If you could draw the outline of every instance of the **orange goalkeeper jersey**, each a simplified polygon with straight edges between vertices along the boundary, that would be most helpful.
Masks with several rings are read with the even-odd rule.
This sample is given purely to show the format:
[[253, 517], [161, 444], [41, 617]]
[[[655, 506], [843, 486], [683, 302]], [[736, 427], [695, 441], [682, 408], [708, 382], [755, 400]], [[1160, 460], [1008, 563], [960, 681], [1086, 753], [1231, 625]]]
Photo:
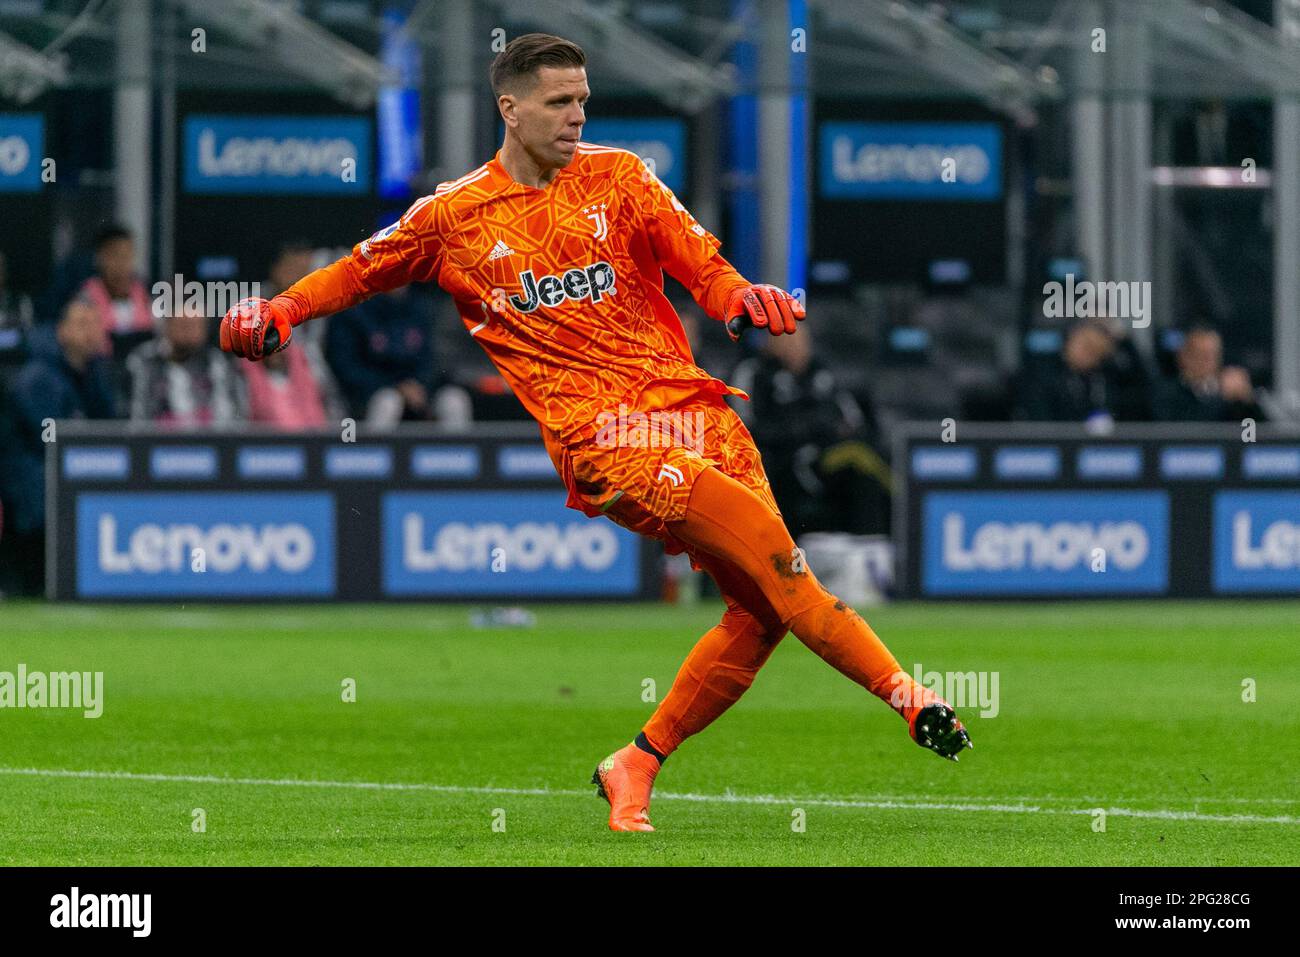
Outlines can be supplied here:
[[435, 281], [452, 296], [467, 328], [552, 440], [567, 444], [594, 435], [601, 412], [618, 413], [620, 403], [642, 412], [664, 407], [697, 390], [744, 395], [696, 366], [679, 318], [662, 292], [664, 270], [684, 285], [709, 316], [720, 320], [731, 292], [749, 283], [718, 253], [720, 242], [700, 225], [638, 156], [625, 150], [580, 143], [574, 159], [543, 189], [515, 183], [497, 157], [415, 202], [398, 221], [357, 245], [351, 255], [304, 278], [284, 293], [296, 311], [295, 322], [344, 309], [376, 293], [413, 282]]

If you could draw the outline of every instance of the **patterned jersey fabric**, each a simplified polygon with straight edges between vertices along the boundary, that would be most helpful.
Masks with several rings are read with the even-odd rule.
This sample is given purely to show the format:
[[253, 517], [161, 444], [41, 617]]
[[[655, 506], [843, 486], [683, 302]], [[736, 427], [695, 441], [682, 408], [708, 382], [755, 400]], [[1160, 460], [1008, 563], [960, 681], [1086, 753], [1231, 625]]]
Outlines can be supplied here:
[[730, 293], [748, 283], [718, 252], [720, 242], [703, 228], [635, 153], [581, 143], [572, 162], [543, 189], [515, 183], [501, 164], [500, 156], [415, 202], [399, 220], [356, 246], [351, 255], [300, 282], [285, 293], [303, 318], [335, 312], [375, 293], [415, 281], [435, 281], [453, 297], [462, 320], [551, 440], [568, 443], [594, 436], [602, 412], [618, 412], [620, 405], [647, 411], [679, 399], [683, 384], [706, 393], [744, 395], [696, 366], [679, 319], [662, 292], [664, 270], [684, 285], [712, 318], [720, 319]]

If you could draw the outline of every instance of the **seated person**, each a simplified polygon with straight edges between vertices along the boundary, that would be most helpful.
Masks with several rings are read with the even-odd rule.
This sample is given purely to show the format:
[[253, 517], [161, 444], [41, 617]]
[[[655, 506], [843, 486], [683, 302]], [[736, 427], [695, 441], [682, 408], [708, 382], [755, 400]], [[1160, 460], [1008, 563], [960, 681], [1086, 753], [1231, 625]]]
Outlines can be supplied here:
[[243, 381], [225, 354], [211, 345], [209, 333], [210, 321], [196, 308], [184, 305], [179, 311], [161, 319], [161, 335], [134, 350], [127, 359], [131, 421], [150, 422], [170, 427], [225, 426], [245, 420], [245, 401]]
[[792, 532], [834, 531], [862, 534], [888, 532], [890, 508], [890, 470], [875, 446], [879, 435], [874, 416], [838, 381], [834, 372], [813, 354], [811, 336], [802, 334], [767, 338], [760, 355], [741, 361], [733, 375], [733, 383], [750, 395], [751, 401], [737, 405], [764, 459], [774, 496]]
[[49, 324], [34, 331], [30, 340], [31, 356], [16, 376], [6, 398], [5, 414], [0, 417], [0, 495], [4, 503], [4, 530], [0, 548], [0, 590], [22, 594], [39, 594], [44, 580], [45, 462], [47, 443], [57, 435], [48, 431], [46, 420], [114, 418], [116, 411], [108, 360], [102, 354], [102, 329], [94, 305], [76, 298], [66, 306], [59, 321], [51, 328]]
[[78, 296], [92, 304], [102, 326], [102, 349], [120, 363], [132, 349], [153, 337], [154, 321], [148, 290], [136, 273], [136, 249], [132, 234], [122, 226], [110, 226], [101, 232], [95, 241], [95, 273], [81, 286]]
[[464, 389], [439, 382], [435, 367], [431, 312], [422, 296], [406, 287], [378, 295], [332, 318], [326, 334], [326, 357], [353, 415], [375, 427], [390, 427], [401, 421], [436, 420], [445, 424], [464, 425], [471, 421], [470, 400]]
[[1116, 416], [1116, 389], [1107, 374], [1107, 363], [1116, 348], [1115, 339], [1104, 321], [1088, 319], [1077, 322], [1067, 332], [1059, 357], [1026, 369], [1018, 401], [1020, 418], [1036, 421], [1067, 422], [1109, 422]]
[[1247, 417], [1261, 421], [1265, 418], [1256, 400], [1255, 392], [1248, 371], [1238, 366], [1224, 366], [1222, 340], [1218, 332], [1209, 327], [1197, 326], [1187, 333], [1177, 355], [1177, 378], [1163, 380], [1157, 384], [1153, 405], [1154, 418], [1161, 421], [1239, 421]]
[[289, 348], [268, 356], [262, 362], [238, 364], [246, 384], [248, 421], [252, 423], [263, 423], [285, 431], [321, 429], [331, 424], [338, 424], [343, 416], [331, 375], [315, 359], [316, 351], [308, 348]]

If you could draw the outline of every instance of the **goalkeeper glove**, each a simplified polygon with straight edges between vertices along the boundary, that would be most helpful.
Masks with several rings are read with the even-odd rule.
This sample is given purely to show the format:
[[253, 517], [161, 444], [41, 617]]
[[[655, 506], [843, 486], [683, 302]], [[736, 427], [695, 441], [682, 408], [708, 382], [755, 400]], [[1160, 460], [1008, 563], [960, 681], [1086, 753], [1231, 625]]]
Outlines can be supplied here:
[[257, 298], [248, 298], [239, 301], [224, 316], [220, 325], [220, 345], [223, 350], [256, 361], [287, 347], [291, 338], [293, 324], [282, 302]]
[[778, 287], [766, 284], [756, 284], [738, 288], [729, 298], [724, 317], [727, 330], [733, 341], [738, 341], [747, 327], [766, 328], [772, 335], [793, 334], [797, 327], [796, 323], [803, 320], [806, 314], [804, 306], [791, 295]]

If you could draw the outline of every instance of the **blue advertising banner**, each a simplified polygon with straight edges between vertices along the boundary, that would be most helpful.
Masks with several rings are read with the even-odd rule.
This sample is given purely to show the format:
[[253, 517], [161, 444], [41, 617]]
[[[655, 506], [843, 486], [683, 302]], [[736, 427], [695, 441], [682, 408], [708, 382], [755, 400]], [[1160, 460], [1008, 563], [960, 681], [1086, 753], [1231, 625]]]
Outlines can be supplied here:
[[324, 463], [325, 474], [332, 479], [387, 479], [391, 473], [393, 466], [392, 450], [388, 446], [372, 445], [345, 445], [328, 449], [325, 454]]
[[476, 479], [481, 473], [481, 462], [478, 448], [471, 445], [444, 445], [421, 445], [411, 451], [410, 469], [413, 476], [419, 478], [441, 478]]
[[498, 472], [504, 479], [521, 479], [525, 480], [553, 478], [557, 472], [544, 445], [538, 444], [517, 445], [504, 445], [498, 450], [497, 461]]
[[410, 197], [413, 181], [423, 167], [423, 152], [419, 84], [421, 69], [421, 45], [406, 31], [407, 17], [396, 9], [390, 8], [383, 12], [381, 22], [381, 58], [385, 66], [394, 72], [398, 79], [398, 85], [380, 87], [375, 107], [377, 123], [379, 168], [378, 176], [379, 194], [386, 199]]
[[965, 480], [974, 478], [977, 470], [977, 459], [975, 451], [971, 448], [959, 446], [921, 446], [913, 449], [911, 463], [912, 473], [915, 478], [934, 480]]
[[515, 594], [637, 597], [640, 589], [640, 548], [637, 536], [608, 521], [594, 521], [564, 506], [563, 498], [549, 491], [433, 491], [385, 493], [382, 506], [383, 593], [395, 596], [427, 595], [434, 596]]
[[237, 459], [237, 476], [242, 479], [261, 479], [294, 480], [301, 479], [306, 470], [306, 457], [303, 449], [295, 446], [252, 446], [239, 449]]
[[1262, 592], [1300, 593], [1300, 491], [1268, 491], [1250, 492], [1216, 492], [1213, 509], [1213, 545], [1212, 584], [1215, 593]]
[[1160, 594], [1168, 588], [1169, 498], [1163, 491], [1063, 492], [1043, 491], [991, 492], [923, 492], [921, 536], [921, 591], [922, 595], [1039, 594]]
[[682, 194], [686, 185], [685, 123], [679, 119], [596, 118], [583, 125], [582, 141], [629, 150], [648, 162], [659, 179], [675, 193]]
[[44, 117], [39, 114], [22, 114], [0, 113], [0, 192], [35, 192], [40, 190], [42, 166], [44, 151]]
[[1222, 447], [1210, 446], [1194, 446], [1174, 445], [1162, 449], [1160, 455], [1160, 473], [1163, 478], [1173, 480], [1195, 480], [1200, 481], [1221, 479], [1224, 471], [1224, 453]]
[[1258, 480], [1300, 478], [1300, 447], [1292, 446], [1274, 446], [1243, 450], [1242, 469], [1245, 478]]
[[172, 446], [152, 449], [150, 456], [150, 475], [155, 480], [210, 480], [216, 478], [218, 471], [217, 453], [214, 446]]
[[997, 477], [1004, 480], [1048, 480], [1057, 478], [1061, 471], [1060, 452], [1056, 447], [1009, 446], [997, 450], [994, 457], [994, 470]]
[[1143, 465], [1143, 456], [1140, 446], [1100, 446], [1084, 447], [1079, 450], [1076, 462], [1077, 477], [1082, 480], [1135, 480], [1141, 476]]
[[371, 122], [368, 118], [343, 116], [285, 116], [191, 115], [184, 120], [183, 189], [193, 194], [319, 194], [368, 195], [372, 188]]
[[996, 123], [824, 122], [819, 131], [820, 195], [825, 198], [876, 200], [916, 199], [993, 201], [1002, 196], [1002, 130]]
[[199, 597], [216, 596], [331, 597], [335, 590], [335, 534], [333, 494], [257, 492], [184, 492], [165, 494], [142, 492], [79, 493], [76, 498], [76, 571], [78, 595], [84, 598], [138, 597], [157, 595]]
[[894, 501], [893, 528], [899, 557], [896, 580], [900, 594], [909, 598], [1081, 598], [1136, 597], [1199, 598], [1217, 595], [1300, 595], [1300, 447], [1289, 430], [1265, 426], [1251, 442], [1243, 443], [1236, 424], [1115, 424], [1103, 436], [1083, 423], [964, 423], [961, 445], [934, 443], [934, 423], [903, 423], [896, 435], [895, 462], [906, 463]]
[[70, 480], [126, 480], [130, 472], [130, 458], [128, 450], [125, 446], [98, 446], [90, 447], [73, 446], [63, 449], [63, 478]]
[[477, 425], [474, 434], [452, 433], [436, 426], [410, 425], [362, 435], [359, 443], [341, 443], [329, 432], [293, 434], [250, 426], [228, 432], [150, 434], [120, 423], [59, 422], [59, 442], [46, 448], [49, 492], [47, 595], [53, 599], [165, 602], [197, 596], [213, 602], [436, 600], [647, 600], [661, 595], [662, 575], [658, 543], [565, 507], [565, 491], [533, 425], [519, 422]]

